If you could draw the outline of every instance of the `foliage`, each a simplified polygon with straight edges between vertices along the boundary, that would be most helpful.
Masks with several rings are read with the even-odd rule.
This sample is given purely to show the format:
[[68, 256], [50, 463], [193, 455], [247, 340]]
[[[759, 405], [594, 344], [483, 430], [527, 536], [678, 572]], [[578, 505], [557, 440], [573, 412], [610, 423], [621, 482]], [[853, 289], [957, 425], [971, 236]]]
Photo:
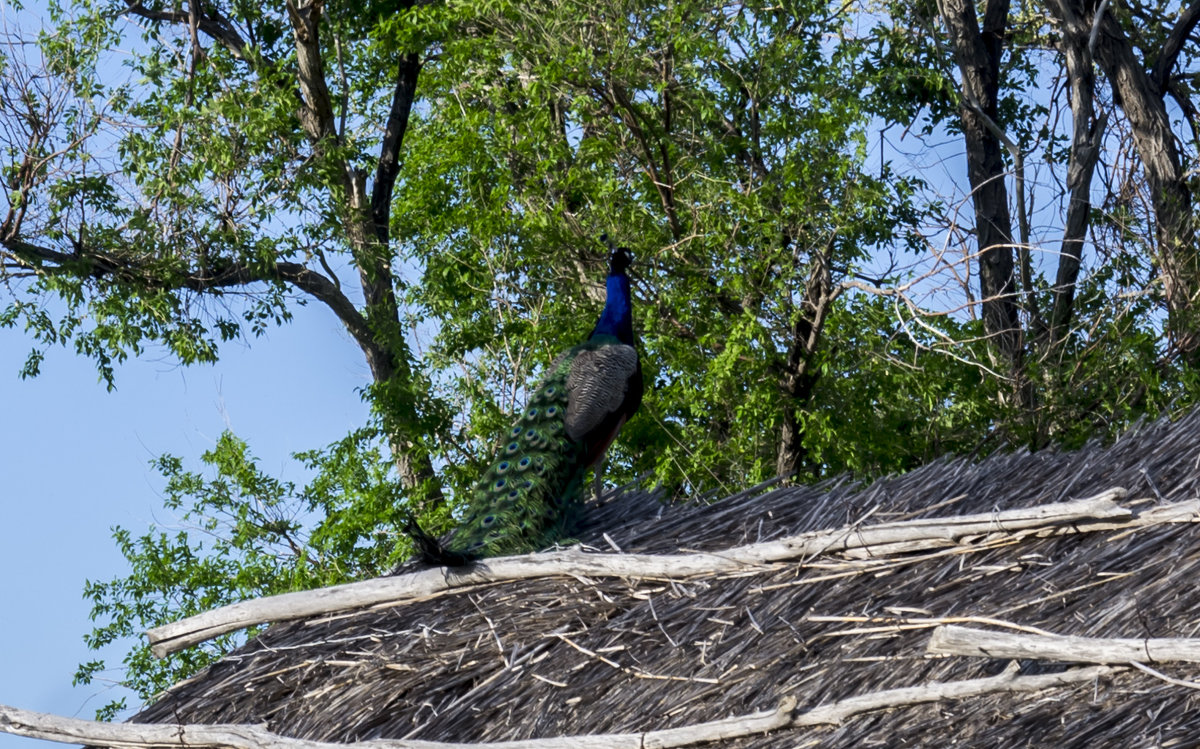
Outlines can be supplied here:
[[836, 265], [839, 279], [867, 259], [871, 249], [892, 241], [914, 215], [909, 180], [877, 178], [861, 169], [867, 112], [857, 103], [859, 47], [830, 49], [822, 41], [845, 21], [819, 3], [727, 6], [694, 1], [665, 8], [638, 3], [597, 6], [551, 3], [502, 7], [490, 20], [488, 37], [450, 38], [423, 80], [429, 104], [406, 146], [413, 177], [402, 186], [394, 220], [425, 272], [408, 297], [440, 326], [431, 357], [436, 367], [460, 366], [452, 390], [462, 403], [468, 437], [487, 437], [518, 393], [488, 389], [526, 380], [538, 364], [585, 333], [598, 303], [578, 284], [598, 281], [592, 238], [603, 230], [634, 249], [641, 301], [638, 317], [650, 388], [641, 417], [629, 425], [614, 453], [630, 476], [653, 470], [657, 480], [694, 491], [718, 482], [731, 486], [763, 480], [775, 472], [775, 439], [762, 428], [784, 419], [778, 373], [796, 345], [792, 329], [807, 300], [806, 279], [821, 262]]
[[[324, 450], [294, 456], [312, 475], [304, 486], [270, 477], [260, 469], [247, 444], [230, 433], [222, 434], [214, 448], [201, 455], [204, 472], [186, 470], [183, 459], [166, 454], [153, 462], [165, 481], [163, 504], [179, 521], [168, 526], [152, 526], [140, 536], [122, 527], [113, 528], [113, 537], [131, 569], [128, 575], [108, 582], [87, 581], [83, 595], [92, 602], [92, 619], [102, 621], [85, 639], [93, 650], [139, 634], [149, 628], [243, 599], [336, 584], [383, 573], [412, 550], [401, 534], [403, 503], [376, 433], [362, 429]], [[232, 634], [157, 660], [144, 642], [125, 655], [126, 684], [145, 700], [220, 657], [248, 635]], [[90, 683], [106, 666], [101, 659], [80, 666], [75, 683]], [[109, 718], [124, 705], [109, 704], [98, 713]]]

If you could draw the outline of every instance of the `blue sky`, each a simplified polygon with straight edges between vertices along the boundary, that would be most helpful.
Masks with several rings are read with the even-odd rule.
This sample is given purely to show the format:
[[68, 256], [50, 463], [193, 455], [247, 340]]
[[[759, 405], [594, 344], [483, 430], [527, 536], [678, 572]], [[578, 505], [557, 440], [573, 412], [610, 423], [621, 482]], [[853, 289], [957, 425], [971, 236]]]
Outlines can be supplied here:
[[[295, 307], [296, 320], [258, 340], [227, 346], [217, 365], [183, 368], [152, 354], [118, 368], [116, 392], [107, 392], [91, 363], [66, 349], [48, 350], [41, 377], [23, 381], [16, 375], [32, 343], [18, 330], [0, 330], [0, 385], [4, 394], [3, 419], [0, 423], [0, 503], [4, 516], [0, 533], [0, 704], [84, 718], [121, 693], [99, 683], [76, 689], [70, 685], [77, 664], [96, 657], [81, 641], [92, 625], [82, 593], [85, 579], [106, 580], [129, 572], [111, 538], [111, 527], [119, 524], [136, 533], [151, 524], [170, 525], [173, 517], [160, 506], [161, 479], [148, 462], [164, 451], [179, 455], [192, 467], [226, 427], [249, 442], [262, 467], [280, 477], [303, 480], [303, 468], [289, 458], [292, 452], [323, 446], [366, 422], [367, 409], [355, 391], [370, 380], [362, 355], [332, 314], [321, 307]], [[0, 749], [30, 749], [52, 745], [0, 733]], [[124, 649], [116, 648], [105, 654], [110, 666], [118, 665]]]

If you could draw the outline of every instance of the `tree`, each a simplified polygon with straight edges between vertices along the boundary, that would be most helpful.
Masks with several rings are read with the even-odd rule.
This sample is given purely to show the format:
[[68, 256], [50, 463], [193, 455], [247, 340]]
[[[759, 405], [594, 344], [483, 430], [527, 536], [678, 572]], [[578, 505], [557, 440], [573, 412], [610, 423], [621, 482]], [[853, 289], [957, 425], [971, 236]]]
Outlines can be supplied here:
[[[1045, 8], [1013, 8], [1006, 2], [986, 2], [981, 20], [974, 4], [945, 1], [936, 6], [896, 7], [892, 20], [876, 30], [880, 71], [903, 71], [912, 105], [897, 118], [927, 136], [962, 133], [974, 216], [974, 232], [961, 234], [966, 263], [937, 252], [935, 262], [961, 279], [978, 263], [979, 293], [964, 285], [967, 309], [981, 308], [984, 332], [991, 342], [987, 356], [974, 359], [1004, 382], [1012, 402], [1005, 430], [1035, 448], [1079, 431], [1079, 423], [1111, 430], [1112, 392], [1122, 386], [1139, 395], [1120, 412], [1153, 413], [1189, 389], [1194, 328], [1190, 318], [1196, 278], [1190, 246], [1193, 220], [1185, 163], [1195, 162], [1195, 113], [1189, 75], [1164, 73], [1193, 64], [1185, 42], [1197, 24], [1191, 7], [1176, 18], [1160, 7], [1136, 6], [1137, 22], [1088, 6], [1050, 1]], [[1099, 385], [1099, 356], [1113, 363], [1135, 356], [1143, 375], [1115, 366], [1108, 385]], [[932, 223], [931, 247], [941, 231], [957, 237], [963, 229], [953, 214]], [[1158, 80], [1168, 80], [1181, 116], [1172, 124]], [[1092, 234], [1091, 273], [1082, 278]], [[1049, 225], [1039, 230], [1031, 221], [1039, 213]], [[1030, 178], [1031, 168], [1051, 177], [1040, 182]], [[933, 208], [950, 203], [943, 194], [934, 197]], [[1097, 88], [1097, 68], [1110, 89]], [[1010, 204], [1016, 207], [1017, 227], [1014, 231]], [[1190, 122], [1189, 139], [1178, 128]], [[1160, 343], [1145, 348], [1146, 336]], [[1142, 47], [1142, 63], [1132, 50]], [[1081, 307], [1079, 294], [1091, 295]]]
[[[153, 342], [165, 346], [185, 363], [216, 359], [218, 341], [286, 319], [288, 293], [321, 303], [337, 316], [363, 352], [378, 391], [373, 399], [390, 440], [401, 483], [413, 497], [436, 500], [440, 492], [427, 442], [444, 418], [411, 352], [396, 299], [389, 216], [421, 62], [417, 52], [403, 46], [371, 47], [387, 20], [362, 6], [331, 7], [336, 19], [323, 22], [323, 3], [294, 4], [274, 14], [252, 3], [174, 5], [130, 3], [76, 5], [73, 17], [57, 11], [58, 29], [42, 40], [46, 76], [31, 75], [24, 66], [8, 65], [2, 102], [10, 123], [4, 145], [10, 156], [8, 210], [0, 228], [4, 277], [32, 279], [3, 316], [9, 325], [22, 317], [37, 339], [48, 345], [70, 339], [111, 378], [111, 364]], [[106, 86], [112, 63], [104, 51], [122, 39], [132, 23], [141, 23], [143, 49], [132, 60], [136, 81]], [[341, 89], [332, 95], [326, 66], [346, 59], [341, 47], [353, 38], [362, 86], [353, 92], [347, 87], [345, 66], [338, 67]], [[58, 321], [27, 299], [43, 291], [56, 295], [67, 308]], [[224, 302], [234, 291], [249, 297], [241, 310], [229, 309]], [[339, 276], [330, 262], [345, 263]], [[356, 17], [376, 17], [364, 26]], [[36, 351], [28, 371], [36, 373]]]

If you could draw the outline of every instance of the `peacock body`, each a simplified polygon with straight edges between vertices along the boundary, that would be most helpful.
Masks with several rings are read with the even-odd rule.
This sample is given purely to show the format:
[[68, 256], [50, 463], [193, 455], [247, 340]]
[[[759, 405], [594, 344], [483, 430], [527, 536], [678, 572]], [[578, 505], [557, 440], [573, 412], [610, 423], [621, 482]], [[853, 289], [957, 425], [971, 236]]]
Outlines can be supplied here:
[[643, 391], [642, 373], [633, 335], [630, 283], [626, 271], [632, 256], [622, 247], [610, 255], [606, 304], [589, 338], [560, 355], [549, 367], [517, 420], [498, 445], [495, 458], [470, 495], [461, 525], [444, 539], [435, 540], [414, 529], [413, 535], [426, 562], [460, 566], [482, 558], [540, 550], [570, 536], [581, 510], [583, 482], [587, 470], [599, 462], [626, 420], [640, 407]]

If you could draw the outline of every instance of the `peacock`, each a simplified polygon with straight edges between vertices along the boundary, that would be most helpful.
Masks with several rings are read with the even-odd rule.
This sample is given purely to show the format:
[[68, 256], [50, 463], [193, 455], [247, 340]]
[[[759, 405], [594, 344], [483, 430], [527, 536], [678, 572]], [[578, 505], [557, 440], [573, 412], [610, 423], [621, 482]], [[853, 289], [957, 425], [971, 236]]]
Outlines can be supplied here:
[[469, 496], [462, 523], [442, 540], [430, 537], [411, 519], [408, 528], [425, 563], [462, 567], [483, 558], [537, 551], [569, 537], [582, 505], [583, 482], [587, 470], [599, 462], [627, 420], [639, 409], [643, 394], [642, 372], [633, 332], [630, 280], [626, 272], [633, 259], [627, 248], [610, 248], [605, 306], [588, 339], [557, 357], [550, 365], [513, 427], [503, 435], [494, 460]]

